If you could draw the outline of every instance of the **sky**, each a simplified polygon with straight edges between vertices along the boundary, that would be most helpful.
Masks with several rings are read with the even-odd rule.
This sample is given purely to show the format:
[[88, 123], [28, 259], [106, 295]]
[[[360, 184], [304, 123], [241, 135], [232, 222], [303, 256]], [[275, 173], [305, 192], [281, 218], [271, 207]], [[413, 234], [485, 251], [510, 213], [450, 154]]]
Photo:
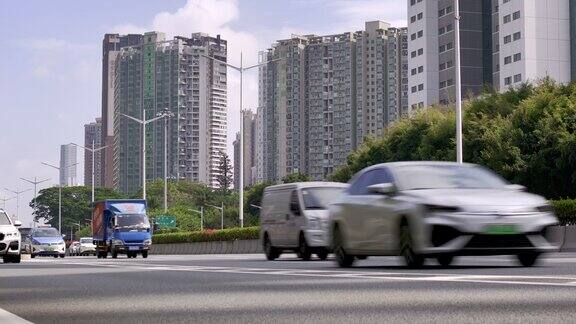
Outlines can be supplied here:
[[[258, 52], [269, 48], [275, 40], [289, 38], [291, 34], [332, 34], [363, 29], [364, 21], [383, 20], [397, 27], [406, 26], [406, 0], [84, 0], [1, 0], [0, 5], [0, 208], [3, 208], [1, 199], [16, 196], [4, 189], [25, 190], [33, 187], [19, 178], [51, 179], [38, 187], [41, 189], [58, 183], [57, 170], [43, 166], [41, 162], [59, 164], [60, 145], [73, 142], [84, 145], [84, 124], [91, 122], [101, 114], [101, 44], [104, 33], [141, 33], [154, 30], [166, 33], [168, 37], [189, 35], [194, 32], [202, 32], [214, 35], [220, 34], [229, 44], [228, 61], [233, 64], [239, 64], [240, 51], [244, 53], [244, 65], [257, 64]], [[232, 143], [239, 128], [239, 78], [236, 72], [229, 70], [228, 111], [228, 153], [232, 155]], [[254, 110], [257, 105], [257, 73], [253, 71], [244, 75], [244, 108]], [[30, 225], [32, 209], [27, 206], [34, 195], [32, 190], [19, 195], [19, 217], [25, 225]], [[83, 152], [79, 150], [78, 182], [83, 183]], [[16, 215], [16, 198], [6, 202], [6, 211], [11, 215]]]

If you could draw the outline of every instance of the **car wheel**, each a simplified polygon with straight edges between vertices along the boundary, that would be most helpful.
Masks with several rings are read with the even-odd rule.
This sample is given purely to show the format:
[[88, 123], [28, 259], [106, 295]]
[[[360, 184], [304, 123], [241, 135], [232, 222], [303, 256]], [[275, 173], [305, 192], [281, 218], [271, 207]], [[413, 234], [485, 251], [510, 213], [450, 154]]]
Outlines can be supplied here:
[[142, 257], [145, 258], [149, 257], [148, 256], [148, 251], [143, 251], [142, 253]]
[[540, 254], [538, 253], [524, 253], [522, 254], [518, 254], [517, 257], [521, 265], [525, 267], [530, 267], [536, 264]]
[[36, 255], [35, 254], [31, 254], [31, 258], [35, 258]]
[[264, 250], [267, 260], [272, 261], [278, 258], [280, 254], [277, 248], [273, 247], [268, 235], [266, 234], [264, 238]]
[[55, 255], [52, 257], [57, 258], [58, 258], [58, 255]]
[[328, 249], [324, 248], [320, 248], [316, 253], [317, 256], [320, 260], [325, 261], [327, 258], [329, 253]]
[[298, 250], [297, 255], [298, 253], [298, 257], [304, 261], [309, 261], [311, 257], [311, 252], [310, 248], [307, 244], [305, 237], [303, 233], [301, 233], [299, 239], [299, 243]]
[[118, 252], [113, 250], [111, 254], [112, 258], [116, 259], [118, 256]]
[[11, 262], [14, 263], [20, 263], [21, 261], [21, 255], [19, 254], [17, 255], [13, 255], [11, 259]]
[[443, 255], [445, 256], [440, 256], [436, 258], [437, 262], [443, 267], [447, 267], [451, 265], [454, 259], [454, 257], [449, 255]]
[[411, 233], [410, 228], [406, 219], [403, 219], [400, 226], [400, 255], [404, 258], [406, 265], [410, 268], [420, 268], [424, 262], [424, 258], [417, 254], [413, 249], [413, 242]]
[[334, 254], [337, 262], [340, 267], [351, 267], [354, 262], [354, 256], [347, 254], [344, 248], [344, 241], [343, 236], [339, 229], [335, 227], [333, 235], [333, 242]]
[[4, 263], [8, 263], [10, 262], [10, 258], [7, 254], [6, 256], [3, 256], [3, 261]]
[[65, 258], [65, 254], [61, 254], [60, 257], [61, 258]]

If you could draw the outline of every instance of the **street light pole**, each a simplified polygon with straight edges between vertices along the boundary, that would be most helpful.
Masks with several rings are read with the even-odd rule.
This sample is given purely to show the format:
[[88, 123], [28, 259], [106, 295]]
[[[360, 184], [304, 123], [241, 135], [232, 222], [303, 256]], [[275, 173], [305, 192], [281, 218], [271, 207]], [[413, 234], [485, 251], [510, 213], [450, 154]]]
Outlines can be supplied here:
[[[51, 179], [46, 179], [39, 181], [38, 182], [37, 177], [34, 177], [34, 180], [30, 180], [25, 178], [19, 178], [34, 185], [34, 207], [35, 211], [37, 207], [36, 203], [37, 195], [37, 185], [39, 184], [47, 181]], [[33, 227], [35, 227], [34, 217], [33, 220]]]
[[91, 152], [92, 157], [91, 170], [91, 202], [94, 203], [95, 199], [95, 153], [108, 147], [110, 145], [102, 146], [95, 148], [95, 142], [96, 141], [92, 140], [92, 147], [90, 148], [74, 143], [70, 143], [70, 144], [84, 149], [90, 152]]
[[244, 188], [244, 155], [243, 157], [244, 150], [243, 141], [244, 143], [243, 110], [243, 72], [272, 62], [280, 60], [281, 59], [275, 59], [259, 63], [258, 64], [246, 67], [243, 66], [243, 54], [244, 53], [240, 52], [240, 66], [235, 66], [224, 61], [213, 57], [201, 54], [204, 57], [223, 64], [239, 72], [240, 74], [240, 134], [239, 167], [240, 171], [239, 178], [239, 217], [240, 227], [243, 227], [244, 221], [244, 208], [243, 204], [244, 196], [243, 192]]
[[202, 206], [200, 206], [200, 211], [192, 209], [190, 209], [190, 211], [201, 214], [200, 215], [200, 217], [201, 225], [200, 223], [201, 229], [202, 232], [204, 229], [203, 223], [204, 221], [204, 207]]
[[3, 188], [6, 190], [12, 193], [16, 194], [16, 200], [17, 204], [16, 213], [16, 219], [19, 220], [19, 195], [23, 193], [32, 190], [30, 189], [23, 190], [21, 191], [17, 189], [16, 191], [7, 188]]
[[143, 199], [146, 199], [146, 125], [160, 119], [165, 117], [163, 116], [158, 116], [154, 118], [147, 120], [145, 111], [147, 110], [143, 109], [142, 114], [142, 120], [122, 113], [120, 115], [130, 119], [138, 123], [142, 126], [142, 166], [141, 164], [142, 172], [142, 181]]
[[[60, 183], [58, 184], [59, 192], [59, 197], [58, 218], [58, 229], [61, 234], [61, 227], [62, 226], [61, 222], [62, 218], [62, 184]], [[58, 170], [59, 172], [59, 177], [61, 180], [61, 173], [62, 171], [60, 167], [44, 162], [40, 163], [46, 166], [51, 167]], [[67, 169], [79, 163], [75, 163], [64, 166]]]
[[8, 198], [0, 198], [0, 200], [1, 200], [3, 204], [3, 208], [1, 209], [5, 210], [6, 208], [6, 201], [12, 200], [13, 199], [17, 197], [15, 195], [14, 197]]
[[168, 176], [167, 171], [168, 157], [167, 159], [168, 152], [167, 148], [168, 142], [168, 118], [174, 117], [174, 115], [169, 109], [165, 109], [161, 112], [157, 113], [157, 117], [161, 117], [164, 118], [164, 213], [167, 213], [168, 205], [168, 193], [167, 195], [168, 187]]
[[462, 164], [463, 160], [462, 128], [462, 113], [461, 90], [461, 78], [460, 45], [460, 23], [459, 0], [454, 1], [455, 37], [455, 79], [456, 121], [456, 146], [457, 162]]
[[220, 207], [213, 205], [207, 205], [210, 207], [220, 210], [221, 214], [221, 229], [224, 229], [224, 224], [223, 226], [224, 218], [224, 209], [223, 202], [222, 202]]

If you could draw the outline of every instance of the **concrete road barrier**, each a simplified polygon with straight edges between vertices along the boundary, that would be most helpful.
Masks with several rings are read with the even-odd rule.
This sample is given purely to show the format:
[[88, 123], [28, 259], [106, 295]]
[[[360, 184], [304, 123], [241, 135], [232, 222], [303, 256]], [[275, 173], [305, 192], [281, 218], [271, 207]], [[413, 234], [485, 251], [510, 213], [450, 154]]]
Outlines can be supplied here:
[[[151, 248], [151, 253], [164, 255], [181, 254], [239, 254], [262, 253], [262, 246], [260, 240], [237, 240], [233, 241], [218, 241], [208, 242], [186, 243], [162, 244], [153, 244]], [[547, 237], [553, 242], [557, 243], [560, 247], [560, 252], [576, 252], [576, 225], [568, 226], [555, 226], [547, 233]]]
[[189, 254], [244, 254], [259, 253], [263, 251], [259, 240], [236, 240], [234, 241], [219, 241], [207, 242], [185, 243], [163, 244], [153, 244], [151, 247], [151, 254], [165, 255], [182, 254], [182, 255]]

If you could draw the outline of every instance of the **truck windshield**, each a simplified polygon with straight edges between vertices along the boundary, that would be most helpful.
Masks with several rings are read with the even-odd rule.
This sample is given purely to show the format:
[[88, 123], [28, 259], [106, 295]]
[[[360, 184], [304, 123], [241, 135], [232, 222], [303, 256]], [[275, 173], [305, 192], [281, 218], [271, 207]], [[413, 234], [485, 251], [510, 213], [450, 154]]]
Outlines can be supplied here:
[[302, 190], [302, 195], [305, 209], [327, 209], [328, 205], [338, 197], [343, 192], [344, 188], [334, 187], [320, 187], [318, 188], [308, 188]]
[[117, 228], [149, 228], [150, 224], [146, 215], [142, 214], [122, 214], [116, 215], [117, 223]]

